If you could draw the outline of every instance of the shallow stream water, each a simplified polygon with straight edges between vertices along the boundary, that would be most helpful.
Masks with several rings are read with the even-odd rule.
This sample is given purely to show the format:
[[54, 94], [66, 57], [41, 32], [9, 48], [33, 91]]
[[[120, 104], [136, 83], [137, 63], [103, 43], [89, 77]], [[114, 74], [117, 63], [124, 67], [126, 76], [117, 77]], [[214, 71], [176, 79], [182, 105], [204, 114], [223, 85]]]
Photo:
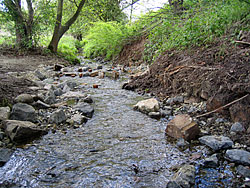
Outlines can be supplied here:
[[[67, 78], [65, 77], [61, 79], [72, 79], [76, 80], [80, 83], [87, 83], [83, 91], [91, 95], [94, 101], [95, 112], [93, 118], [86, 123], [82, 128], [74, 129], [70, 129], [65, 132], [59, 131], [55, 133], [51, 132], [40, 139], [28, 145], [24, 148], [20, 148], [15, 151], [9, 162], [6, 163], [4, 167], [0, 168], [0, 184], [8, 181], [8, 187], [34, 187], [45, 188], [49, 187], [68, 188], [94, 187], [107, 188], [143, 187], [158, 188], [165, 187], [173, 172], [169, 169], [173, 166], [189, 162], [190, 153], [180, 151], [176, 146], [166, 141], [165, 131], [166, 125], [166, 120], [158, 121], [132, 109], [132, 106], [144, 98], [136, 93], [121, 89], [122, 81], [115, 81], [108, 78], [102, 79], [88, 77], [84, 78]], [[92, 88], [92, 84], [100, 84], [98, 89]]]

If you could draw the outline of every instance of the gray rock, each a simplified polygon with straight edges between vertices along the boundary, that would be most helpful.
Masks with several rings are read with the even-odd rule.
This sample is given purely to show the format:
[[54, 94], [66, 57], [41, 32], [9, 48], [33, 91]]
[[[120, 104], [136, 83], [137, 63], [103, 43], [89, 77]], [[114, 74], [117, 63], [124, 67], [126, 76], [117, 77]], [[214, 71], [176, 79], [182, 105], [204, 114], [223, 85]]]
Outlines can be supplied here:
[[5, 163], [8, 162], [13, 152], [11, 149], [3, 148], [1, 148], [0, 151], [0, 167], [4, 166]]
[[159, 112], [151, 112], [147, 115], [149, 115], [149, 117], [157, 119], [161, 118], [161, 113]]
[[193, 187], [193, 186], [195, 183], [195, 167], [192, 165], [186, 165], [181, 168], [180, 169], [167, 184], [167, 188], [180, 188], [178, 187], [184, 188], [188, 188]]
[[35, 73], [36, 76], [42, 81], [46, 79], [47, 77], [38, 70], [36, 70]]
[[65, 85], [62, 90], [63, 93], [66, 93], [72, 90], [71, 89], [68, 85]]
[[244, 126], [240, 123], [238, 122], [234, 123], [231, 127], [230, 132], [241, 133], [239, 132], [244, 132], [245, 130]]
[[218, 159], [216, 154], [213, 154], [213, 155], [205, 159], [204, 164], [204, 166], [210, 168], [214, 168], [218, 166]]
[[89, 118], [93, 118], [92, 117], [94, 113], [94, 108], [90, 105], [87, 103], [79, 103], [73, 108], [78, 111], [83, 115]]
[[56, 96], [60, 96], [64, 93], [63, 92], [61, 88], [58, 88], [54, 90], [55, 97]]
[[17, 96], [14, 101], [17, 103], [25, 103], [30, 104], [34, 102], [33, 97], [29, 94], [22, 94], [18, 96]]
[[53, 90], [51, 89], [46, 93], [44, 102], [48, 104], [52, 104], [56, 103], [56, 97]]
[[91, 104], [92, 102], [93, 104], [93, 100], [91, 96], [88, 96], [84, 98], [79, 100], [79, 102], [83, 102]]
[[65, 84], [72, 89], [75, 89], [73, 88], [77, 87], [77, 83], [74, 81], [66, 81]]
[[88, 120], [89, 119], [84, 116], [80, 114], [76, 114], [74, 115], [73, 115], [71, 119], [72, 119], [74, 123], [80, 125], [87, 122]]
[[7, 120], [9, 118], [10, 114], [10, 107], [0, 107], [0, 121]]
[[22, 103], [18, 103], [13, 106], [12, 111], [10, 117], [11, 120], [29, 121], [33, 122], [37, 122], [37, 115], [34, 108], [30, 105]]
[[218, 118], [214, 121], [217, 123], [222, 123], [226, 122], [226, 120], [222, 118]]
[[176, 142], [177, 147], [182, 148], [186, 147], [189, 143], [182, 138], [180, 138], [177, 142], [177, 144]]
[[206, 145], [215, 151], [217, 151], [223, 149], [227, 149], [231, 147], [232, 147], [233, 143], [233, 142], [230, 138], [222, 136], [204, 136], [200, 138], [199, 139], [199, 140], [201, 143]]
[[4, 135], [4, 132], [0, 131], [0, 141], [2, 141], [4, 137], [5, 133]]
[[165, 110], [161, 110], [161, 115], [162, 117], [171, 116], [172, 114], [172, 110], [171, 110], [163, 109]]
[[18, 143], [25, 143], [26, 141], [30, 141], [45, 134], [47, 134], [47, 131], [41, 129], [31, 122], [27, 121], [8, 120], [4, 121], [3, 120], [2, 127], [6, 134], [13, 142]]
[[225, 158], [232, 162], [234, 162], [238, 164], [249, 165], [250, 165], [250, 152], [244, 151], [246, 150], [233, 149], [231, 150], [227, 150], [225, 156]]
[[183, 103], [184, 101], [184, 97], [182, 96], [177, 96], [175, 97], [166, 99], [168, 100], [164, 102], [166, 103], [164, 104], [170, 105]]
[[40, 109], [47, 109], [51, 107], [51, 106], [39, 100], [38, 101], [32, 104], [35, 108]]
[[52, 123], [58, 124], [57, 125], [66, 121], [66, 116], [63, 110], [61, 109], [58, 110], [52, 113], [50, 117], [49, 118], [49, 123], [53, 124]]
[[244, 177], [250, 178], [250, 168], [248, 166], [244, 166], [240, 165], [237, 167], [237, 170], [238, 174], [239, 174]]

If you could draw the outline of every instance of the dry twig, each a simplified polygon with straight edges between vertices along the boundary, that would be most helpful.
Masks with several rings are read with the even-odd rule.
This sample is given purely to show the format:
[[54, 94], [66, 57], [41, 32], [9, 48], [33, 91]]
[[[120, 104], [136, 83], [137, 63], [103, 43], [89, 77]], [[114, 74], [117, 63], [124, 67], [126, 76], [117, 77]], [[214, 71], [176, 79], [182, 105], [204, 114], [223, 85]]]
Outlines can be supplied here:
[[249, 96], [249, 94], [246, 94], [246, 95], [229, 103], [216, 109], [212, 111], [208, 112], [207, 113], [196, 116], [196, 118], [198, 118], [206, 116], [216, 112], [229, 106], [245, 98]]

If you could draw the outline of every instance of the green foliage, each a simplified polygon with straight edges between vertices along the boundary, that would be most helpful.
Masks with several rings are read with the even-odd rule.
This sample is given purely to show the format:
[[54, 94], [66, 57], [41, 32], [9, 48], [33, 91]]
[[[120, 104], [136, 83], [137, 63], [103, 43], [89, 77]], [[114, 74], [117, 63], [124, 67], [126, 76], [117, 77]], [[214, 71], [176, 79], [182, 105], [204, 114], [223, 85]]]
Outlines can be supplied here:
[[[151, 22], [161, 23], [152, 29], [149, 35], [149, 40], [145, 50], [145, 61], [151, 62], [160, 54], [166, 50], [174, 48], [180, 49], [193, 46], [199, 46], [213, 41], [217, 37], [224, 35], [227, 31], [233, 24], [237, 22], [246, 20], [249, 16], [250, 7], [244, 3], [236, 0], [218, 1], [208, 1], [202, 0], [198, 2], [193, 0], [185, 1], [184, 5], [186, 10], [182, 15], [178, 16], [174, 15], [169, 12], [167, 7], [161, 10], [156, 13], [149, 13], [148, 17]], [[238, 24], [238, 27], [235, 28], [234, 34], [238, 34], [240, 30], [249, 30], [249, 23], [247, 27], [246, 24]], [[153, 16], [158, 13], [159, 16]], [[168, 14], [164, 14], [165, 11]]]
[[111, 59], [117, 55], [121, 50], [124, 42], [127, 38], [131, 37], [133, 33], [132, 29], [128, 26], [123, 25], [116, 22], [95, 22], [93, 26], [89, 31], [87, 35], [84, 37], [83, 42], [84, 45], [83, 50], [85, 56], [88, 57], [105, 56], [107, 60], [108, 59]]
[[77, 49], [75, 45], [76, 39], [75, 39], [71, 36], [64, 36], [60, 41], [59, 45], [58, 46], [58, 54], [65, 58], [68, 61], [74, 64], [76, 64], [80, 63], [80, 61], [77, 57], [78, 50]]

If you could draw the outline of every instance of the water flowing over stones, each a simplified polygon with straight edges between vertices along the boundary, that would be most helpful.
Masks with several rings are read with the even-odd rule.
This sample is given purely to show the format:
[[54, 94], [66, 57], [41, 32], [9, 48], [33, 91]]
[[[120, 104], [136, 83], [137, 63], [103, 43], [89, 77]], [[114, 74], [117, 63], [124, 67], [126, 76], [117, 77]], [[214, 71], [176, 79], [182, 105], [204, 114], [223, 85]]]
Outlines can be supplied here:
[[[7, 135], [0, 130], [0, 146], [12, 147], [13, 143], [8, 137], [13, 137], [13, 141], [23, 142], [22, 137], [18, 138], [22, 132], [23, 137], [35, 139], [34, 141], [16, 150], [10, 158], [6, 156], [4, 165], [0, 170], [0, 186], [9, 187], [13, 186], [20, 187], [126, 187], [150, 187], [154, 188], [177, 187], [192, 187], [198, 185], [194, 180], [195, 174], [195, 168], [205, 170], [197, 173], [197, 181], [217, 187], [216, 180], [225, 187], [230, 187], [233, 175], [225, 176], [229, 169], [222, 165], [221, 157], [216, 159], [205, 146], [198, 145], [197, 139], [188, 142], [183, 139], [173, 141], [165, 134], [166, 124], [178, 114], [189, 113], [188, 119], [189, 125], [202, 126], [206, 132], [207, 121], [195, 123], [191, 117], [203, 107], [205, 103], [190, 104], [184, 96], [172, 97], [165, 101], [159, 103], [155, 98], [147, 99], [149, 95], [143, 96], [121, 89], [123, 83], [129, 76], [123, 73], [129, 69], [133, 71], [144, 72], [136, 68], [113, 67], [105, 62], [95, 63], [91, 61], [85, 61], [80, 66], [72, 67], [66, 67], [60, 66], [39, 68], [39, 72], [46, 76], [44, 80], [36, 71], [36, 80], [37, 86], [33, 88], [37, 93], [32, 104], [38, 117], [37, 123], [32, 125], [33, 131], [46, 130], [41, 134], [47, 134], [37, 140], [40, 135], [26, 131], [25, 127], [20, 128], [22, 124], [31, 124], [31, 122], [20, 121], [16, 127], [10, 127], [10, 131]], [[215, 179], [213, 183], [204, 178], [213, 169], [220, 175], [212, 175], [210, 179]], [[133, 106], [143, 101], [142, 109], [138, 111], [133, 111]], [[182, 132], [182, 137], [189, 139], [188, 134]], [[220, 171], [214, 168], [217, 161]], [[247, 169], [241, 168], [239, 174]], [[217, 177], [224, 177], [223, 182]], [[180, 169], [175, 175], [175, 169]], [[224, 157], [221, 152], [217, 155]], [[14, 135], [17, 130], [20, 134]], [[223, 124], [225, 120], [218, 123]]]

